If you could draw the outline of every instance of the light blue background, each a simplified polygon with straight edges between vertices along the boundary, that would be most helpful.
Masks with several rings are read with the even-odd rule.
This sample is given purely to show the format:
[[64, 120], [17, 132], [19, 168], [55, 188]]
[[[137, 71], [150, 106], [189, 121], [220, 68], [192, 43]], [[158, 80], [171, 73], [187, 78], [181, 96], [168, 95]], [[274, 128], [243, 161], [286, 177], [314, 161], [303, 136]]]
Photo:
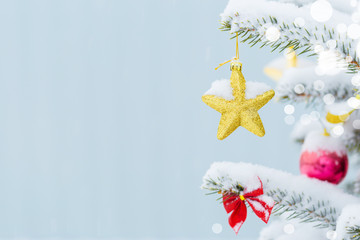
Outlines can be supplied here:
[[[260, 138], [240, 128], [224, 141], [217, 140], [216, 136], [219, 114], [201, 101], [201, 95], [209, 88], [212, 81], [231, 76], [227, 65], [215, 72], [213, 67], [234, 56], [234, 41], [230, 41], [228, 33], [219, 31], [219, 15], [226, 6], [226, 0], [53, 0], [12, 0], [0, 2], [0, 238], [41, 237], [80, 238], [120, 238], [129, 239], [152, 238], [235, 239], [235, 235], [227, 224], [227, 216], [220, 203], [200, 189], [202, 177], [213, 161], [248, 161], [298, 173], [299, 147], [289, 140], [290, 127], [284, 124], [283, 106], [273, 100], [260, 111], [267, 132], [265, 138]], [[274, 85], [262, 72], [263, 66], [279, 54], [269, 54], [269, 49], [250, 48], [246, 45], [240, 45], [240, 54], [246, 79], [260, 81]], [[251, 213], [237, 238], [256, 237], [264, 224]], [[221, 223], [225, 229], [218, 236], [211, 231], [213, 223]]]

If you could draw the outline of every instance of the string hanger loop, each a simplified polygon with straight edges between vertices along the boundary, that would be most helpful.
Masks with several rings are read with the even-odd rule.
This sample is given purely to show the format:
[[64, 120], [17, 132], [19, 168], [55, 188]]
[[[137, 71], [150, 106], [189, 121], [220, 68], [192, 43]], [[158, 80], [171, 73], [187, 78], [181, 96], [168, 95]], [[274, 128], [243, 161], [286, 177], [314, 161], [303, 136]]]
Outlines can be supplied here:
[[220, 64], [219, 65], [219, 66], [214, 69], [217, 70], [222, 66], [230, 62], [235, 60], [239, 60], [239, 54], [238, 39], [238, 33], [236, 33], [236, 56], [233, 58], [227, 61]]

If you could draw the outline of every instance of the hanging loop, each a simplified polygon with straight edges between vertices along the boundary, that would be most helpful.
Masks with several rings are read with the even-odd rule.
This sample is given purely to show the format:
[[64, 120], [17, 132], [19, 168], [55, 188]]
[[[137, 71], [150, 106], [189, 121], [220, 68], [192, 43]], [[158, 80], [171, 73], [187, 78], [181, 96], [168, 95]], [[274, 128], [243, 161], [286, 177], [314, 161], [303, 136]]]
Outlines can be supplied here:
[[220, 67], [232, 61], [240, 60], [239, 59], [239, 54], [238, 39], [238, 32], [236, 35], [236, 56], [230, 60], [227, 61], [220, 64], [219, 65], [219, 66], [214, 69], [216, 70], [220, 68]]

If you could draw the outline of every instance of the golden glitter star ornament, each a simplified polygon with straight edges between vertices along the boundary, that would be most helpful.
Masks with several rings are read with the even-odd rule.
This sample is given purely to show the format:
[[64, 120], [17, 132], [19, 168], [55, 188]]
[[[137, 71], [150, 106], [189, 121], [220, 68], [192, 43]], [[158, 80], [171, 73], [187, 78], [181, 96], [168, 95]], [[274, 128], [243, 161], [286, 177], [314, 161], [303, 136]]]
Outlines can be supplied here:
[[231, 61], [230, 70], [232, 71], [230, 79], [230, 85], [232, 89], [232, 99], [227, 99], [214, 95], [207, 94], [203, 95], [202, 100], [210, 107], [221, 113], [221, 117], [218, 129], [217, 137], [220, 141], [226, 138], [240, 126], [241, 126], [256, 135], [261, 137], [265, 135], [265, 130], [258, 112], [275, 94], [274, 90], [269, 90], [250, 98], [246, 97], [246, 81], [241, 71], [242, 69], [242, 65], [238, 59], [238, 40], [236, 43], [236, 57], [220, 65], [219, 67]]

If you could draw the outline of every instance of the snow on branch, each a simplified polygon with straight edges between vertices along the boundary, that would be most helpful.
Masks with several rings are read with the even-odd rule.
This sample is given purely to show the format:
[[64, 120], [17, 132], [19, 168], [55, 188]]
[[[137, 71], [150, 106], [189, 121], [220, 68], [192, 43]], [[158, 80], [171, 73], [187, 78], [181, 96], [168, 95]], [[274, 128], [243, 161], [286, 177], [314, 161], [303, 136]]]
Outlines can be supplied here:
[[[317, 54], [321, 50], [330, 48], [339, 52], [342, 58], [347, 60], [348, 68], [356, 73], [359, 69], [359, 59], [356, 53], [357, 40], [353, 40], [357, 37], [350, 38], [346, 31], [346, 27], [352, 23], [351, 16], [352, 9], [340, 1], [336, 0], [329, 1], [332, 5], [332, 14], [331, 19], [323, 23], [316, 21], [311, 14], [311, 5], [313, 1], [306, 0], [290, 1], [280, 1], [280, 2], [261, 0], [255, 0], [251, 1], [245, 0], [230, 0], [227, 6], [221, 16], [222, 25], [221, 29], [233, 33], [237, 33], [243, 41], [253, 46], [259, 43], [261, 47], [270, 46], [274, 52], [277, 49], [282, 51], [293, 45], [294, 50], [300, 49], [299, 54], [309, 52], [310, 55]], [[345, 26], [345, 30], [337, 27], [339, 23]], [[356, 35], [357, 30], [353, 29], [354, 35]], [[329, 40], [333, 41], [329, 45]]]
[[246, 187], [251, 180], [258, 176], [262, 181], [264, 185], [264, 194], [272, 197], [276, 201], [275, 212], [279, 215], [286, 214], [289, 219], [298, 219], [304, 222], [314, 222], [316, 227], [328, 227], [335, 228], [337, 219], [343, 207], [349, 204], [359, 203], [359, 199], [343, 192], [334, 185], [314, 179], [310, 179], [304, 176], [297, 176], [281, 171], [258, 165], [246, 163], [217, 162], [212, 165], [203, 178], [203, 183], [202, 188], [212, 191], [214, 193], [221, 191], [222, 192], [233, 191], [237, 189], [239, 185]]
[[354, 225], [356, 226], [348, 227], [347, 230], [347, 235], [344, 236], [346, 236], [352, 240], [360, 240], [360, 226], [358, 225]]
[[282, 100], [294, 102], [302, 102], [304, 101], [308, 103], [324, 104], [323, 97], [329, 94], [334, 97], [337, 102], [346, 99], [348, 99], [354, 95], [353, 86], [351, 81], [353, 76], [342, 70], [333, 75], [318, 75], [316, 72], [316, 66], [311, 67], [301, 68], [291, 68], [285, 71], [283, 76], [279, 82], [277, 88], [277, 96]]
[[342, 211], [340, 216], [339, 216], [336, 229], [337, 229], [337, 233], [338, 237], [337, 239], [344, 239], [359, 240], [360, 238], [360, 204], [349, 205], [345, 207]]
[[[303, 143], [305, 138], [310, 132], [317, 131], [323, 131], [324, 127], [328, 129], [330, 133], [333, 137], [341, 139], [342, 142], [346, 147], [349, 152], [360, 152], [360, 130], [354, 127], [354, 121], [360, 119], [360, 111], [356, 109], [344, 123], [336, 124], [332, 124], [328, 122], [324, 119], [319, 119], [311, 118], [307, 121], [302, 121], [300, 120], [296, 123], [291, 135], [292, 140], [299, 143]], [[343, 111], [347, 111], [347, 103], [345, 102], [343, 103], [335, 103], [326, 107], [326, 110], [339, 115], [343, 114]], [[343, 134], [340, 136], [335, 134], [332, 130], [336, 126], [342, 126], [344, 130]], [[340, 112], [334, 112], [337, 106], [342, 106], [339, 108]], [[359, 184], [360, 182], [360, 173], [359, 175]], [[360, 194], [360, 186], [358, 191]], [[348, 112], [352, 109], [350, 108]]]

